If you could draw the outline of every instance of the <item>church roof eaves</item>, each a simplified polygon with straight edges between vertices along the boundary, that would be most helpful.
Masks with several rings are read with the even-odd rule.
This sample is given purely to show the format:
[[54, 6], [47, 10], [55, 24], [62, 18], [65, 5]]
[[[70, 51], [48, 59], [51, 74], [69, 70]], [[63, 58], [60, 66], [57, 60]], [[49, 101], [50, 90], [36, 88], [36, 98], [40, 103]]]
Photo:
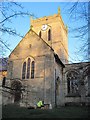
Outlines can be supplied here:
[[61, 64], [65, 69], [65, 66], [60, 59], [57, 54], [54, 53], [55, 61], [59, 64]]
[[64, 64], [67, 66], [70, 65], [81, 64], [89, 64], [90, 66], [90, 62], [86, 62], [82, 61], [84, 62], [78, 62], [74, 63], [76, 62]]

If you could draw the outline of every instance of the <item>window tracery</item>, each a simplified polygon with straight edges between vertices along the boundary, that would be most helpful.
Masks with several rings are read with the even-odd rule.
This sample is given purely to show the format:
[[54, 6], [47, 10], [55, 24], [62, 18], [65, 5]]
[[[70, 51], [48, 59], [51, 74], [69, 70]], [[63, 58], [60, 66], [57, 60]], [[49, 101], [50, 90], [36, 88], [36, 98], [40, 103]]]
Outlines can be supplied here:
[[79, 78], [77, 72], [73, 71], [72, 71], [68, 73], [67, 76], [67, 83], [68, 93], [74, 94], [79, 92], [79, 79], [78, 81]]
[[27, 58], [23, 64], [22, 71], [22, 79], [31, 79], [29, 78], [33, 79], [34, 78], [35, 70], [34, 72], [35, 66], [35, 62], [33, 58]]

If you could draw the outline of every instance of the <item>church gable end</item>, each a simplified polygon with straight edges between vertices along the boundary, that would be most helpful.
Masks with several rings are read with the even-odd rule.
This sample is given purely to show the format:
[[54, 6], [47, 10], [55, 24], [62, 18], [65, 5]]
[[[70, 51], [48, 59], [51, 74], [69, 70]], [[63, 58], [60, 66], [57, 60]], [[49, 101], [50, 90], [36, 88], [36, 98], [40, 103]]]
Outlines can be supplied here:
[[9, 58], [11, 59], [15, 59], [13, 58], [18, 59], [19, 57], [24, 58], [25, 58], [25, 55], [27, 58], [28, 55], [35, 56], [40, 55], [41, 53], [41, 55], [45, 53], [46, 55], [47, 50], [50, 50], [51, 49], [48, 44], [43, 41], [34, 31], [30, 30], [21, 41], [12, 52], [13, 53], [11, 53]]

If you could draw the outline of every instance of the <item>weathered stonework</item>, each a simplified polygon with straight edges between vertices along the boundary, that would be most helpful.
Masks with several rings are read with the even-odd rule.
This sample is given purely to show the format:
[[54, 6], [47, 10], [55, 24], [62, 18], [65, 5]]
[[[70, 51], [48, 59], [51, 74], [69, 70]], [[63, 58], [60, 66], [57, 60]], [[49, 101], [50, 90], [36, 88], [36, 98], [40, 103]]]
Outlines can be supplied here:
[[[78, 63], [70, 64], [66, 64], [63, 72], [64, 88], [65, 99], [65, 103], [73, 102], [78, 103], [83, 102], [89, 104], [90, 104], [90, 86], [89, 79], [90, 81], [89, 77], [90, 65], [90, 63], [88, 62], [84, 63]], [[69, 72], [69, 74], [72, 73], [70, 74], [75, 73], [76, 73], [76, 79], [75, 79], [73, 75], [72, 80], [73, 82], [73, 80], [77, 80], [78, 88], [78, 94], [76, 94], [73, 92], [72, 94], [68, 93], [68, 82], [66, 82], [70, 79], [67, 78]], [[86, 72], [87, 71], [89, 72]]]
[[[25, 107], [31, 106], [35, 106], [39, 100], [40, 99], [45, 102], [43, 103], [45, 104], [52, 105], [52, 107], [58, 106], [65, 105], [65, 103], [74, 102], [90, 102], [89, 100], [89, 96], [86, 98], [85, 94], [83, 97], [82, 91], [85, 93], [83, 86], [78, 85], [78, 88], [73, 88], [71, 85], [72, 89], [68, 87], [70, 87], [70, 81], [72, 84], [71, 78], [76, 79], [78, 75], [79, 81], [79, 82], [83, 80], [82, 78], [83, 72], [84, 74], [88, 64], [89, 63], [68, 64], [68, 46], [67, 35], [68, 31], [63, 22], [60, 14], [54, 14], [56, 15], [40, 18], [41, 19], [32, 20], [31, 23], [32, 26], [25, 36], [12, 52], [9, 57], [8, 63], [7, 78], [6, 86], [11, 88], [13, 89], [8, 91], [13, 93], [12, 94], [8, 93], [10, 97], [5, 97], [9, 100], [4, 99], [6, 94], [3, 90], [3, 99], [4, 101], [3, 104], [6, 104], [6, 101], [8, 101], [12, 103], [16, 102], [22, 106], [27, 106]], [[32, 62], [34, 62], [34, 74], [33, 78], [31, 77], [32, 73]], [[42, 25], [46, 24], [45, 25], [47, 24], [47, 28], [46, 30], [42, 30]], [[48, 31], [51, 30], [50, 36], [50, 40], [48, 40]], [[75, 89], [75, 94], [66, 94], [69, 92], [74, 92], [74, 89]], [[25, 76], [23, 77], [22, 78], [23, 68], [24, 70]], [[30, 78], [27, 78], [28, 68], [30, 74], [28, 74]], [[79, 94], [80, 92], [81, 97], [79, 96], [74, 96], [78, 93]], [[28, 65], [28, 57], [30, 61], [30, 65]], [[88, 90], [87, 92], [89, 93], [89, 87], [90, 85], [87, 86]], [[21, 85], [21, 89], [18, 88], [18, 85]], [[68, 80], [69, 82], [67, 82], [67, 74], [68, 76]], [[41, 35], [39, 35], [39, 34], [41, 30]], [[72, 71], [72, 74], [69, 72]], [[86, 79], [86, 76], [83, 77]], [[14, 85], [16, 85], [16, 89], [15, 87]], [[17, 101], [15, 100], [18, 99]]]

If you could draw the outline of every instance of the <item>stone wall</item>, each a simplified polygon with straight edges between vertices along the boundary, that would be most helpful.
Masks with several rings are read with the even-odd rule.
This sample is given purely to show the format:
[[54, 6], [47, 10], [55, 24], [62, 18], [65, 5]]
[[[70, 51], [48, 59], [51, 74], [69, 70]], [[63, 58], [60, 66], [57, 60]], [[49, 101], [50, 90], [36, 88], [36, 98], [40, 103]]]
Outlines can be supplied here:
[[[46, 16], [42, 18], [37, 19], [33, 20], [32, 18], [31, 24], [33, 27], [32, 29], [39, 35], [40, 30], [41, 32], [41, 38], [48, 44], [53, 48], [55, 53], [58, 54], [59, 58], [61, 59], [63, 63], [68, 63], [68, 35], [67, 37], [68, 32], [66, 26], [65, 26], [61, 16], [60, 14], [56, 14], [51, 16]], [[48, 32], [50, 28], [51, 32], [51, 39], [52, 40], [48, 41]], [[47, 25], [47, 29], [46, 30], [42, 30], [42, 25], [43, 25], [45, 24]]]
[[[87, 102], [85, 103], [89, 102], [90, 104], [89, 96], [90, 98], [89, 94], [89, 90], [90, 88], [88, 76], [89, 76], [89, 72], [85, 72], [88, 71], [90, 68], [90, 63], [88, 62], [86, 63], [79, 63], [69, 64], [65, 65], [65, 67], [63, 73], [64, 77], [63, 75], [64, 86], [65, 102], [65, 103], [72, 102], [70, 103], [75, 102], [79, 102], [77, 103], [83, 102]], [[71, 91], [73, 93], [68, 92], [70, 91], [68, 87], [68, 83], [69, 85], [68, 80], [70, 79], [74, 81], [75, 80], [78, 82], [76, 83], [75, 83], [73, 88], [71, 89], [74, 90], [73, 92]], [[78, 86], [75, 93], [75, 91], [75, 90], [75, 84]], [[72, 75], [69, 77], [68, 79], [68, 75]], [[75, 74], [72, 74], [73, 73]]]
[[[22, 41], [22, 47], [19, 42], [19, 44], [16, 48], [11, 54], [8, 63], [9, 63], [8, 70], [8, 78], [17, 79], [15, 78], [21, 79], [23, 84], [25, 87], [25, 93], [23, 90], [21, 104], [24, 103], [28, 105], [33, 105], [38, 102], [39, 99], [43, 100], [44, 102], [48, 104], [50, 103], [54, 103], [53, 88], [54, 84], [53, 83], [54, 75], [53, 71], [54, 59], [53, 52], [50, 47], [45, 44], [40, 38], [36, 37], [35, 33], [32, 33], [31, 36], [27, 35], [26, 34], [26, 38], [23, 40]], [[32, 78], [22, 80], [22, 67], [25, 60], [26, 62], [28, 58], [33, 59], [35, 62], [35, 75], [34, 79], [30, 79]], [[29, 44], [31, 44], [31, 48], [28, 47]], [[29, 41], [29, 37], [31, 38]], [[13, 63], [12, 64], [12, 65], [9, 64]], [[25, 42], [26, 41], [28, 42]]]

